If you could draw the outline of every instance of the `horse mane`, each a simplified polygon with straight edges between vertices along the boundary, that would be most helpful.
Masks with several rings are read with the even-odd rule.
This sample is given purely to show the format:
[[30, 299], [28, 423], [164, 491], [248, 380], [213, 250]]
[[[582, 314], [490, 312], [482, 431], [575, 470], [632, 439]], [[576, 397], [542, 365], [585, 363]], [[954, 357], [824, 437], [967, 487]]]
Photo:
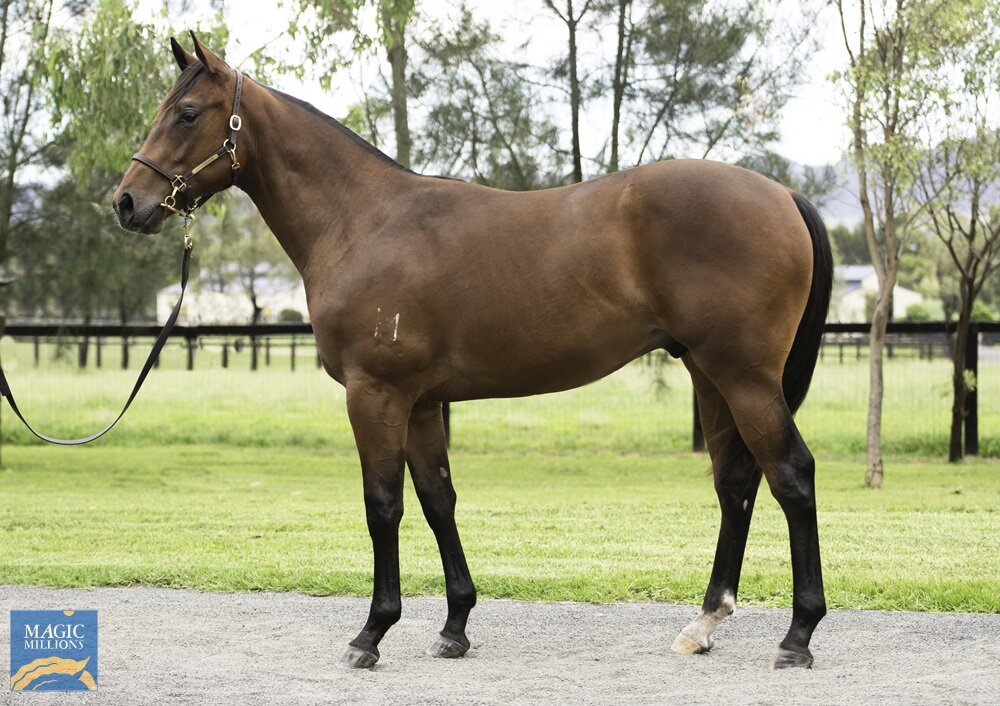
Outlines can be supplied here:
[[334, 118], [323, 112], [311, 104], [305, 101], [268, 86], [263, 86], [268, 92], [283, 101], [291, 103], [304, 109], [320, 118], [348, 137], [355, 143], [385, 163], [412, 174], [412, 170], [402, 165]]

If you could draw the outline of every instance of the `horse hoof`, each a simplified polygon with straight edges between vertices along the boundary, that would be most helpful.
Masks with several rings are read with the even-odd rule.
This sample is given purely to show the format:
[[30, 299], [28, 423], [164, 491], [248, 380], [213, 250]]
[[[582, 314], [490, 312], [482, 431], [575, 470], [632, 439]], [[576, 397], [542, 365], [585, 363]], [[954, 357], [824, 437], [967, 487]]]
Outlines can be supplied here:
[[798, 667], [801, 668], [811, 668], [813, 664], [813, 657], [808, 649], [803, 653], [793, 651], [778, 647], [778, 651], [771, 663], [770, 668], [772, 670]]
[[426, 652], [427, 656], [443, 658], [458, 658], [463, 656], [469, 650], [468, 646], [446, 637], [440, 634], [435, 642]]
[[372, 652], [351, 645], [341, 658], [339, 665], [344, 668], [355, 669], [369, 669], [373, 667], [380, 657], [377, 648]]
[[672, 651], [679, 654], [701, 654], [710, 650], [712, 646], [711, 638], [707, 644], [702, 644], [688, 636], [682, 631], [676, 637], [671, 647]]

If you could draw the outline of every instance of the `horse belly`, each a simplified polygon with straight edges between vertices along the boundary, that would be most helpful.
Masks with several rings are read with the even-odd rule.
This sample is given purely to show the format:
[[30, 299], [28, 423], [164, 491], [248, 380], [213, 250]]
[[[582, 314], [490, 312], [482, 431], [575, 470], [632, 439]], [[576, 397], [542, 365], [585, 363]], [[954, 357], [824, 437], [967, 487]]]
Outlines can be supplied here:
[[584, 385], [604, 377], [641, 355], [664, 345], [665, 334], [650, 323], [636, 318], [601, 319], [589, 322], [589, 327], [577, 326], [571, 317], [554, 321], [549, 326], [525, 325], [518, 331], [495, 331], [489, 336], [453, 351], [446, 366], [446, 378], [435, 391], [435, 395], [448, 400], [525, 396], [566, 390]]

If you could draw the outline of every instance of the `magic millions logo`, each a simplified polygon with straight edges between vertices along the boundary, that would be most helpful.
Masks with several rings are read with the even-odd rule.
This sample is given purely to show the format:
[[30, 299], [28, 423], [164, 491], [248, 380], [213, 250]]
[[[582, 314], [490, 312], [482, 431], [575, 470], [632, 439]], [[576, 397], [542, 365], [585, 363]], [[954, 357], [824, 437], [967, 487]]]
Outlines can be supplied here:
[[70, 611], [46, 611], [12, 610], [10, 617], [10, 657], [11, 689], [15, 691], [84, 691], [97, 689], [98, 677], [98, 619], [96, 610]]

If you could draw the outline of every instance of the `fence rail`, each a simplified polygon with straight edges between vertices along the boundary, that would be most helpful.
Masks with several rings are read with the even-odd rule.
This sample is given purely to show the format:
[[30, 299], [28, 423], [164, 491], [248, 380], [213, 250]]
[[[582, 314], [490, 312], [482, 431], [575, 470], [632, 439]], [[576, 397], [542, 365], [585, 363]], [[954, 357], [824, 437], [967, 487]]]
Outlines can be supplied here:
[[[317, 367], [321, 365], [311, 325], [306, 323], [286, 324], [233, 325], [177, 325], [171, 335], [171, 339], [184, 339], [187, 370], [194, 370], [199, 350], [205, 355], [214, 350], [223, 368], [230, 367], [230, 351], [240, 352], [245, 346], [251, 350], [251, 370], [258, 370], [262, 352], [264, 366], [271, 366], [273, 347], [287, 350], [290, 369], [294, 371], [306, 350], [313, 349], [309, 357]], [[160, 326], [144, 324], [139, 325], [16, 323], [0, 327], [0, 335], [34, 342], [34, 364], [39, 366], [41, 342], [53, 340], [77, 346], [77, 366], [104, 365], [104, 349], [111, 345], [109, 339], [115, 339], [120, 350], [120, 367], [128, 368], [135, 339], [154, 338], [160, 333]], [[907, 322], [888, 324], [886, 357], [913, 356], [921, 358], [950, 357], [957, 326], [948, 322]], [[823, 359], [833, 356], [842, 364], [848, 356], [859, 360], [868, 345], [869, 323], [828, 323], [824, 330]], [[1000, 322], [976, 322], [969, 327], [965, 368], [978, 377], [980, 339], [1000, 343]], [[965, 439], [965, 453], [972, 455], [978, 454], [978, 394], [974, 388], [967, 396]], [[695, 398], [692, 427], [693, 449], [704, 450], [704, 442]], [[450, 412], [446, 404], [446, 427]]]

